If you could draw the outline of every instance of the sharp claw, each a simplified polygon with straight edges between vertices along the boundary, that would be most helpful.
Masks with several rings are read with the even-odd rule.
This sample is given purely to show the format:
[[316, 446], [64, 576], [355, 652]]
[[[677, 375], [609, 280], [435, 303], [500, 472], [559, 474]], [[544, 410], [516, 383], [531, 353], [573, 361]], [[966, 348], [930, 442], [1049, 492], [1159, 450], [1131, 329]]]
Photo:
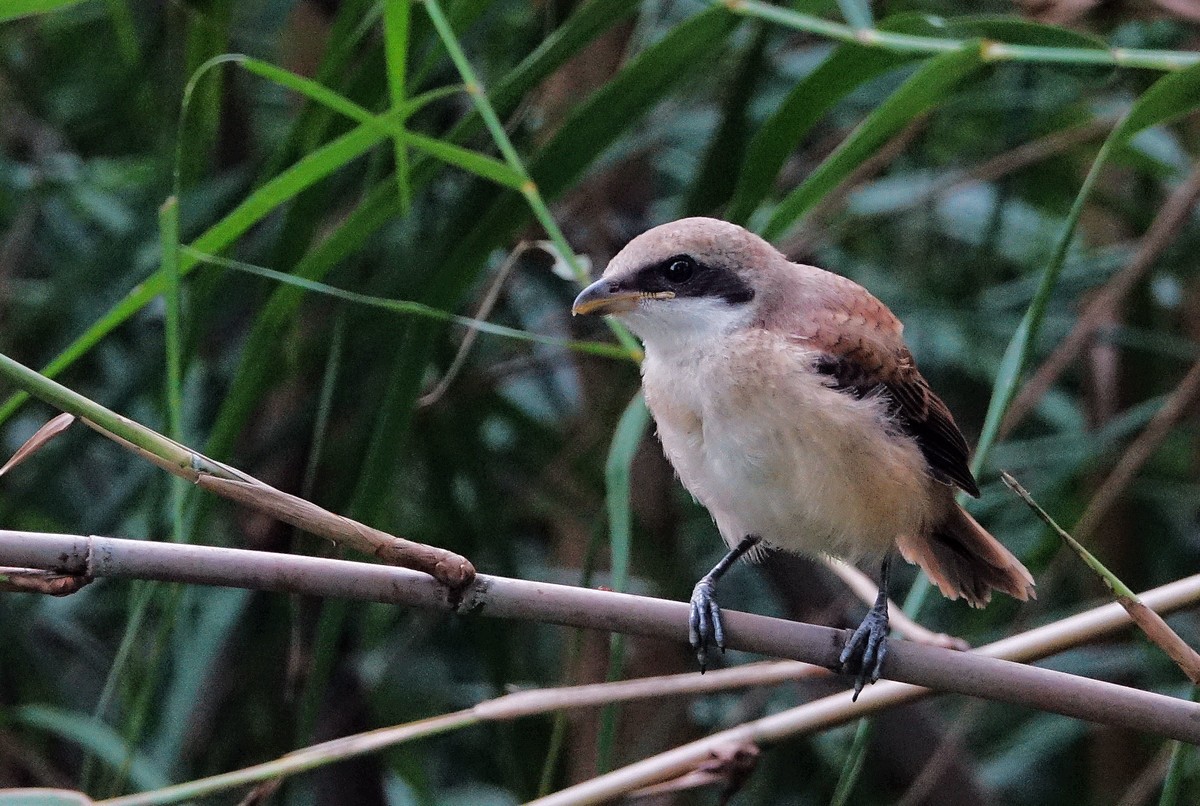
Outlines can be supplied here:
[[881, 676], [882, 667], [888, 651], [888, 645], [886, 639], [881, 639], [876, 650], [876, 657], [870, 682], [873, 683], [877, 682]]
[[887, 633], [888, 625], [886, 615], [873, 609], [847, 641], [839, 657], [840, 669], [846, 673], [853, 673], [855, 677], [853, 700], [856, 701], [860, 693], [867, 684], [877, 682], [881, 676], [883, 663], [887, 653]]
[[708, 646], [715, 645], [724, 652], [724, 634], [719, 607], [714, 599], [711, 585], [703, 581], [695, 587], [692, 597], [689, 635], [692, 647], [696, 652], [701, 671], [705, 671]]

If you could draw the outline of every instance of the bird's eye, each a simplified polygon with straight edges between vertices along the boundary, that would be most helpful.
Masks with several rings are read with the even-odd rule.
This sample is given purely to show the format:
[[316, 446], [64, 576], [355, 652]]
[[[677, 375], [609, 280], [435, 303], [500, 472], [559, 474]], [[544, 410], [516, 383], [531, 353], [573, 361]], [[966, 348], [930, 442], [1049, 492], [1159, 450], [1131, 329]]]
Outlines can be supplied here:
[[674, 258], [663, 264], [660, 270], [661, 274], [668, 282], [676, 284], [684, 283], [691, 279], [696, 269], [695, 261], [688, 256]]

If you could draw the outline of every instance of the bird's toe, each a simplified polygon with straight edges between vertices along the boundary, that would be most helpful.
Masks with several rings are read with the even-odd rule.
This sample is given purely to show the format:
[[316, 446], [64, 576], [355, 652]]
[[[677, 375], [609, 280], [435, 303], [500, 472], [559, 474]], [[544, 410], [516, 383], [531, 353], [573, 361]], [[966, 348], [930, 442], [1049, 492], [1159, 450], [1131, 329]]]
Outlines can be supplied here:
[[691, 610], [689, 622], [689, 637], [691, 646], [696, 652], [701, 671], [705, 670], [708, 646], [714, 645], [723, 651], [725, 647], [723, 627], [720, 610], [715, 598], [713, 585], [705, 580], [701, 580], [694, 588], [691, 599]]
[[876, 682], [881, 676], [883, 664], [887, 654], [887, 642], [888, 622], [886, 612], [873, 608], [847, 641], [839, 658], [842, 672], [855, 675], [854, 701], [867, 684]]

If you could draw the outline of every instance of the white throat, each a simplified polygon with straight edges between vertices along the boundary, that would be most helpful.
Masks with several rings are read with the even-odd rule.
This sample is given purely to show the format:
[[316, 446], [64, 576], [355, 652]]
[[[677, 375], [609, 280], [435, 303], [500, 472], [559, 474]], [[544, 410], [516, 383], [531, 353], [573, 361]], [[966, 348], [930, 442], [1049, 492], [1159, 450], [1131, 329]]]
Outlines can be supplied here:
[[654, 300], [642, 302], [637, 309], [624, 314], [620, 317], [643, 342], [648, 358], [663, 361], [684, 359], [688, 356], [713, 351], [732, 332], [748, 326], [754, 317], [751, 304], [731, 304], [719, 298], [677, 298], [670, 300]]

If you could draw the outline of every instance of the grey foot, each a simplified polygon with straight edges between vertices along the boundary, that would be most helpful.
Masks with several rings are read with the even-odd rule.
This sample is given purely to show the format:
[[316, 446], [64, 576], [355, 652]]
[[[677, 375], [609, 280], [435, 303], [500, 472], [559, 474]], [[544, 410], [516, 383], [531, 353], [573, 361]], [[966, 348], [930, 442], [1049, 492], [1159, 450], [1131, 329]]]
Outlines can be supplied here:
[[855, 675], [855, 683], [853, 699], [855, 701], [867, 683], [874, 683], [880, 678], [883, 664], [887, 655], [888, 614], [885, 603], [881, 609], [878, 604], [873, 607], [846, 643], [839, 659], [842, 672]]
[[719, 606], [715, 598], [715, 583], [705, 577], [694, 587], [690, 602], [691, 606], [689, 625], [689, 638], [691, 646], [696, 653], [701, 672], [705, 672], [707, 649], [711, 644], [725, 652], [724, 635]]

